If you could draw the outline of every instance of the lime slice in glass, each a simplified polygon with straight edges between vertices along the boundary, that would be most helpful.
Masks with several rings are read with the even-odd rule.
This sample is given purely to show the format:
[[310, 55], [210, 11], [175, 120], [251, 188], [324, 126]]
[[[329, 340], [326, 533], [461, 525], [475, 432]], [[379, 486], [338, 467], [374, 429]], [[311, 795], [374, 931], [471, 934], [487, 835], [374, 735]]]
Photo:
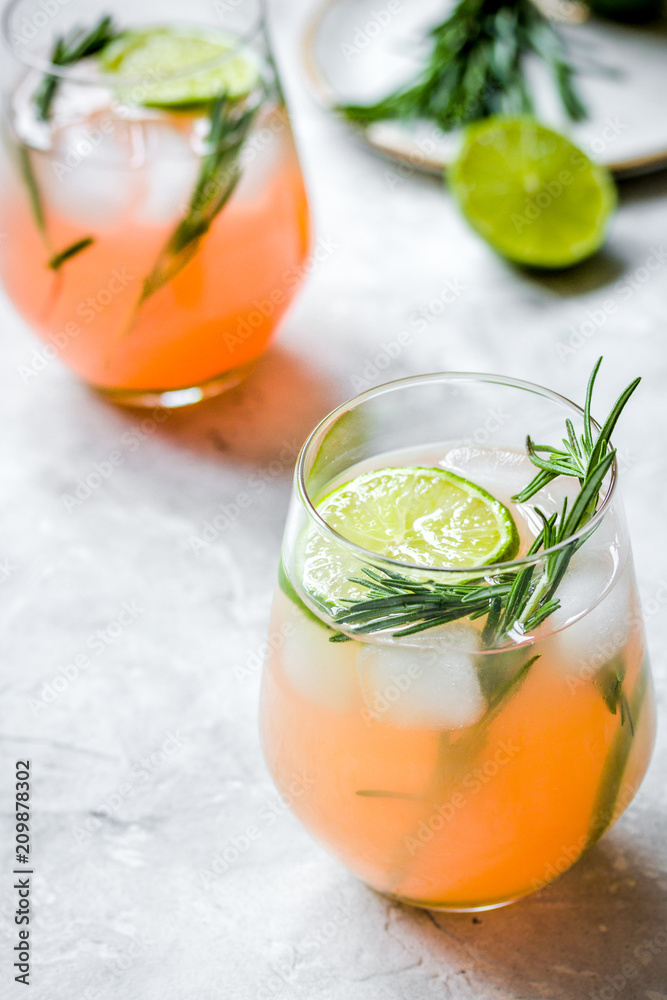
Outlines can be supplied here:
[[573, 265], [595, 253], [603, 243], [609, 219], [616, 205], [616, 190], [611, 176], [605, 168], [595, 164], [568, 139], [528, 118], [497, 117], [485, 120], [468, 127], [460, 154], [448, 173], [449, 186], [469, 223], [500, 253], [516, 263], [541, 268], [563, 268]]
[[187, 108], [211, 101], [222, 96], [237, 99], [245, 96], [253, 90], [260, 78], [258, 59], [248, 50], [239, 47], [239, 41], [235, 36], [220, 32], [165, 28], [126, 31], [102, 50], [98, 61], [104, 72], [132, 79], [132, 86], [127, 86], [127, 95], [136, 104], [157, 107]]
[[[398, 467], [364, 473], [327, 494], [316, 503], [317, 510], [328, 525], [345, 538], [379, 556], [423, 567], [479, 567], [510, 559], [517, 553], [519, 538], [515, 523], [507, 508], [482, 488], [441, 468]], [[364, 588], [351, 581], [368, 561], [312, 530], [305, 541], [301, 574], [305, 589], [328, 610], [346, 600], [366, 597]]]

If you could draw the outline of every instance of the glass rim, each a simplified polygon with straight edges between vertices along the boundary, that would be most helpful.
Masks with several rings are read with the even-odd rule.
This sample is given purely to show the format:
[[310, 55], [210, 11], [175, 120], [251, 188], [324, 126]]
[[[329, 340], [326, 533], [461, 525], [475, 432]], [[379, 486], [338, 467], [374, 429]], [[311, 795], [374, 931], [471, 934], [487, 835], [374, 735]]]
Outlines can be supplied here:
[[[88, 86], [104, 86], [106, 82], [112, 80], [115, 87], [136, 85], [145, 82], [145, 73], [132, 76], [115, 73], [100, 73], [94, 76], [77, 71], [78, 63], [67, 66], [58, 65], [43, 57], [18, 47], [15, 43], [10, 22], [15, 10], [26, 0], [11, 0], [4, 6], [0, 19], [0, 36], [5, 45], [18, 61], [25, 66], [44, 74]], [[267, 21], [267, 0], [254, 0], [259, 11], [251, 24], [243, 33], [235, 35], [235, 42], [228, 51], [218, 57], [163, 75], [159, 82], [177, 80], [222, 65], [233, 58], [261, 32], [265, 29]], [[202, 31], [210, 28], [212, 32], [224, 33], [224, 27], [195, 21], [158, 21], [130, 27], [138, 30], [173, 26], [177, 28], [190, 28]]]
[[[615, 456], [610, 469], [610, 482], [604, 497], [592, 518], [574, 534], [553, 546], [522, 557], [494, 563], [470, 566], [434, 566], [404, 561], [381, 555], [346, 538], [329, 525], [318, 512], [308, 492], [305, 465], [313, 446], [334, 424], [339, 417], [372, 398], [406, 387], [427, 383], [452, 381], [487, 382], [525, 390], [569, 408], [580, 416], [584, 416], [584, 409], [561, 394], [532, 382], [497, 374], [474, 372], [437, 372], [394, 380], [366, 390], [342, 403], [321, 420], [306, 439], [298, 456], [295, 471], [295, 484], [297, 495], [307, 515], [314, 521], [321, 532], [332, 539], [336, 545], [343, 546], [366, 561], [384, 563], [396, 569], [469, 577], [473, 573], [486, 576], [491, 576], [542, 562], [547, 556], [561, 551], [578, 541], [583, 541], [597, 528], [604, 518], [614, 496], [618, 477], [617, 460]], [[591, 423], [599, 434], [602, 428], [592, 416]]]

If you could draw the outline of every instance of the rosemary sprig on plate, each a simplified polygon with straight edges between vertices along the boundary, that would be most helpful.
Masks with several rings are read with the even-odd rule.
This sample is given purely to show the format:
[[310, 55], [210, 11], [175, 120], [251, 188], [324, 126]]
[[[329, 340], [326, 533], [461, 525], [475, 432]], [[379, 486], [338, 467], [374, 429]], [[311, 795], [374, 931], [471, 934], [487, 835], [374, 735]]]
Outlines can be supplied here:
[[535, 109], [526, 70], [527, 57], [537, 56], [549, 70], [562, 105], [569, 118], [578, 121], [587, 115], [574, 83], [575, 72], [562, 36], [531, 0], [459, 0], [453, 12], [429, 31], [433, 46], [425, 66], [414, 79], [374, 104], [345, 104], [338, 109], [350, 120], [362, 127], [386, 119], [412, 120], [423, 119], [432, 121], [444, 131], [449, 131], [474, 120], [496, 114], [532, 114]]
[[[540, 471], [527, 487], [513, 499], [523, 502], [556, 477], [562, 474], [580, 479], [580, 491], [569, 509], [566, 498], [560, 511], [547, 516], [535, 506], [543, 525], [526, 555], [546, 552], [538, 573], [536, 564], [530, 563], [513, 572], [482, 576], [480, 570], [475, 578], [455, 584], [442, 583], [435, 579], [417, 580], [385, 568], [367, 567], [352, 581], [366, 588], [368, 596], [335, 613], [334, 623], [354, 636], [386, 631], [397, 637], [416, 633], [463, 618], [476, 619], [487, 615], [481, 637], [485, 648], [493, 648], [509, 638], [517, 639], [535, 629], [559, 607], [557, 591], [571, 559], [584, 540], [577, 536], [596, 511], [602, 485], [612, 466], [616, 452], [610, 448], [609, 438], [625, 405], [639, 383], [637, 378], [620, 395], [596, 438], [590, 411], [594, 383], [601, 363], [599, 358], [589, 379], [584, 412], [584, 433], [578, 440], [568, 419], [564, 451], [530, 444], [527, 454]], [[337, 633], [329, 641], [344, 641], [348, 636]], [[547, 460], [540, 459], [540, 452], [549, 456]], [[571, 545], [561, 545], [571, 539]]]

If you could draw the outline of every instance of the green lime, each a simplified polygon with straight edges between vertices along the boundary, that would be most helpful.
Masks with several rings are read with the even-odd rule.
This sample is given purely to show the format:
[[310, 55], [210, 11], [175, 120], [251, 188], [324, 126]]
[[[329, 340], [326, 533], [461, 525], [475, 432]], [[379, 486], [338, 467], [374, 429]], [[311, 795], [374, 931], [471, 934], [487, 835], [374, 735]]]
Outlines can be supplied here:
[[[518, 549], [519, 537], [515, 523], [507, 508], [482, 488], [443, 469], [415, 467], [396, 467], [364, 473], [335, 489], [315, 503], [318, 512], [328, 525], [345, 538], [380, 556], [423, 567], [477, 567], [511, 559]], [[330, 608], [349, 598], [360, 599], [366, 596], [363, 588], [355, 585], [349, 578], [359, 576], [360, 566], [368, 562], [315, 532], [310, 532], [305, 543], [301, 571], [304, 586], [318, 601]]]
[[203, 103], [224, 95], [233, 98], [245, 97], [257, 84], [260, 78], [258, 60], [246, 49], [240, 49], [237, 37], [222, 32], [189, 30], [165, 27], [126, 31], [102, 50], [99, 57], [100, 66], [105, 73], [122, 75], [140, 81], [128, 88], [128, 94], [133, 96], [134, 103], [160, 107], [186, 107]]
[[615, 186], [608, 171], [593, 162], [568, 139], [528, 118], [497, 118], [484, 119], [468, 128], [460, 154], [448, 173], [449, 185], [467, 220], [497, 251], [516, 263], [541, 268], [561, 268], [571, 266], [595, 253], [603, 243], [608, 222], [616, 204]]

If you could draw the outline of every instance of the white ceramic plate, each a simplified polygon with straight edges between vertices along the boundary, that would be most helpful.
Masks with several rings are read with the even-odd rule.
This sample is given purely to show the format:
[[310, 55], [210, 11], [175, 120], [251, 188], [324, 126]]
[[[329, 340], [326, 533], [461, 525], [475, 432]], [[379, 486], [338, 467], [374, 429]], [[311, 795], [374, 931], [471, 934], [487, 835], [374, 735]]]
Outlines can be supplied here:
[[[633, 27], [591, 18], [581, 24], [559, 24], [582, 71], [578, 79], [579, 90], [589, 110], [589, 119], [574, 125], [562, 116], [553, 88], [538, 64], [534, 68], [534, 86], [540, 119], [567, 134], [594, 159], [608, 166], [618, 177], [644, 173], [667, 166], [667, 20], [649, 26]], [[364, 103], [375, 101], [409, 78], [419, 64], [427, 28], [443, 19], [447, 0], [344, 0], [326, 0], [317, 7], [304, 36], [303, 55], [308, 78], [315, 97], [330, 110], [340, 103]], [[370, 146], [383, 153], [428, 173], [440, 173], [452, 158], [460, 140], [456, 133], [444, 134], [428, 122], [412, 126], [389, 122], [375, 124], [366, 129], [354, 129]]]

